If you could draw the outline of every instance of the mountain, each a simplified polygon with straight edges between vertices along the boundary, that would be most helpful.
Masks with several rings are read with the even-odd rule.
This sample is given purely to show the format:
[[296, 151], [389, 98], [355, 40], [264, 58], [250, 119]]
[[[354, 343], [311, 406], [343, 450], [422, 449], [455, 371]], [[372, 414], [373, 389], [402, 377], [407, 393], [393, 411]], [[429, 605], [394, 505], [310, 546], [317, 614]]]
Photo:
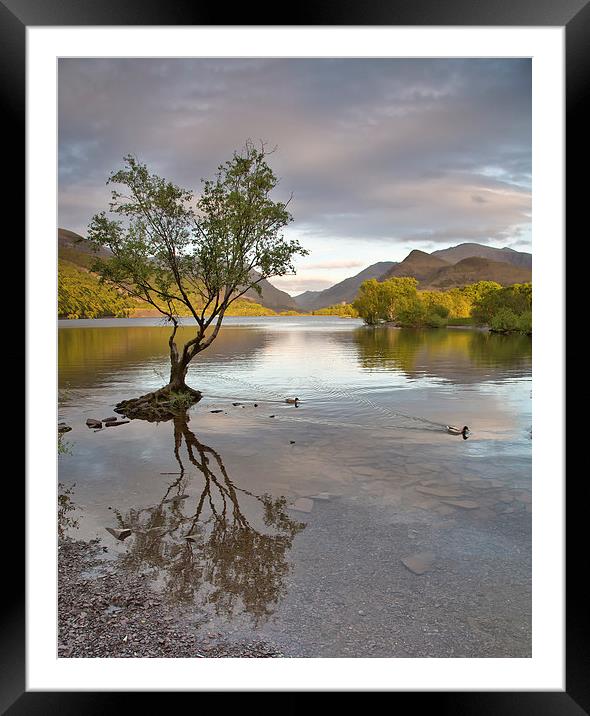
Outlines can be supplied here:
[[419, 288], [424, 289], [445, 289], [462, 286], [483, 280], [496, 282], [502, 285], [510, 285], [516, 283], [531, 282], [531, 269], [526, 267], [518, 266], [502, 261], [494, 261], [486, 258], [476, 257], [470, 257], [438, 269], [420, 283]]
[[[259, 285], [263, 291], [260, 296], [254, 289], [250, 289], [244, 294], [244, 298], [247, 298], [266, 307], [278, 312], [289, 310], [298, 310], [299, 307], [295, 300], [287, 293], [278, 289], [267, 280], [263, 279]], [[252, 270], [254, 278], [258, 278], [260, 274]]]
[[82, 267], [87, 268], [96, 256], [105, 258], [111, 255], [110, 250], [100, 247], [97, 252], [94, 245], [91, 242], [74, 232], [66, 229], [58, 228], [58, 255], [60, 260], [65, 260]]
[[500, 249], [475, 243], [465, 243], [445, 249], [435, 251], [430, 254], [450, 263], [454, 264], [466, 258], [477, 257], [490, 259], [493, 261], [506, 262], [513, 265], [530, 269], [532, 266], [532, 254], [525, 252], [516, 251], [507, 247]]
[[362, 282], [374, 278], [378, 279], [395, 266], [397, 262], [386, 262], [373, 264], [354, 276], [346, 279], [323, 291], [308, 291], [295, 297], [295, 300], [300, 308], [307, 310], [313, 310], [341, 303], [342, 302], [350, 303], [355, 297]]
[[[465, 244], [429, 254], [415, 249], [401, 262], [388, 271], [380, 280], [384, 280], [396, 277], [411, 276], [418, 280], [420, 289], [445, 289], [462, 286], [482, 280], [494, 281], [503, 285], [527, 282], [531, 281], [531, 267], [512, 263], [503, 258], [516, 255], [516, 261], [526, 261], [526, 257], [532, 255], [513, 251], [481, 246], [477, 244]], [[489, 252], [492, 257], [503, 257], [495, 260], [485, 257], [470, 255], [461, 259], [463, 253], [471, 254], [478, 251]], [[448, 261], [442, 257], [449, 257]]]
[[[101, 248], [96, 252], [92, 243], [78, 234], [66, 229], [58, 228], [58, 256], [61, 261], [66, 261], [87, 271], [95, 256], [107, 258], [111, 255], [109, 249]], [[298, 305], [289, 294], [276, 288], [266, 280], [260, 282], [262, 290], [262, 297], [252, 288], [244, 294], [243, 298], [251, 300], [275, 311], [298, 310]], [[256, 278], [260, 275], [253, 271]]]
[[404, 260], [394, 266], [382, 276], [380, 280], [385, 280], [397, 277], [405, 277], [410, 276], [416, 278], [420, 283], [428, 278], [441, 268], [450, 266], [447, 262], [441, 259], [419, 250], [412, 250]]
[[293, 297], [296, 303], [300, 308], [307, 309], [311, 307], [314, 303], [317, 298], [322, 294], [322, 291], [314, 291], [308, 290], [294, 297]]

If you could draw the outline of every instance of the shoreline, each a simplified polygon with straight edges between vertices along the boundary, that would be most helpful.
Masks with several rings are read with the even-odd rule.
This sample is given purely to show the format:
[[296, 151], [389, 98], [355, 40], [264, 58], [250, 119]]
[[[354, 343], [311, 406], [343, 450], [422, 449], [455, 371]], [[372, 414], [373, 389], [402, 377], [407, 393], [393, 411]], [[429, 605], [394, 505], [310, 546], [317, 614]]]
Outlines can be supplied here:
[[88, 541], [63, 538], [58, 541], [58, 657], [63, 658], [279, 658], [284, 656], [274, 645], [262, 640], [232, 641], [216, 627], [204, 637], [196, 633], [203, 624], [190, 608], [169, 604], [165, 598], [148, 585], [145, 575], [130, 573], [121, 569], [100, 538]]

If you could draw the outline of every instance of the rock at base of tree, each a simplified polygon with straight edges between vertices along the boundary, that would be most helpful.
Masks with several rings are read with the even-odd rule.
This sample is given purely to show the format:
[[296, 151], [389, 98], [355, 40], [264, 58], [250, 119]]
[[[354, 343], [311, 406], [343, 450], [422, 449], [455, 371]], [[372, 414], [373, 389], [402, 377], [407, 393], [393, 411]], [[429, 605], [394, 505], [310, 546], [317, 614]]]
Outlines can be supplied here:
[[105, 427], [117, 426], [119, 425], [126, 424], [130, 422], [129, 420], [114, 420], [116, 421], [111, 421], [105, 422], [104, 428]]
[[86, 425], [90, 428], [101, 429], [102, 427], [102, 422], [99, 420], [91, 418], [86, 419]]
[[121, 541], [125, 539], [131, 535], [131, 529], [127, 528], [112, 528], [108, 527], [104, 528], [117, 539]]
[[65, 424], [62, 424], [58, 425], [58, 433], [65, 433], [71, 431], [72, 429], [71, 427]]
[[163, 388], [159, 390], [134, 399], [122, 401], [115, 406], [114, 412], [130, 419], [141, 419], [150, 422], [159, 422], [171, 420], [178, 416], [183, 414], [193, 405], [199, 402], [202, 397], [202, 393], [186, 386], [182, 391]]

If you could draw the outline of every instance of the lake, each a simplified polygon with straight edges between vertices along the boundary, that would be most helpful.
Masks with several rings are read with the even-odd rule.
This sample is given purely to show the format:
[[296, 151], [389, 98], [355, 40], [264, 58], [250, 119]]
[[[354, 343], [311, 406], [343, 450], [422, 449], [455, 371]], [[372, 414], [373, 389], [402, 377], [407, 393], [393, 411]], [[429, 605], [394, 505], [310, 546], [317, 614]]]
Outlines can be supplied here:
[[[165, 598], [190, 608], [200, 629], [237, 639], [268, 638], [293, 656], [432, 657], [522, 657], [531, 656], [531, 337], [494, 335], [475, 329], [418, 330], [363, 326], [359, 320], [327, 317], [227, 318], [217, 340], [190, 365], [187, 383], [204, 394], [186, 418], [157, 424], [138, 420], [98, 431], [86, 428], [86, 418], [108, 418], [118, 400], [138, 396], [167, 382], [167, 330], [155, 318], [59, 321], [59, 418], [73, 428], [65, 437], [69, 452], [58, 457], [61, 489], [70, 489], [78, 525], [68, 530], [72, 538], [100, 538], [129, 571], [144, 573]], [[470, 426], [469, 440], [447, 434], [444, 425]], [[133, 535], [119, 543], [106, 528], [131, 527]], [[191, 334], [190, 324], [179, 329], [178, 342]], [[298, 407], [284, 402], [289, 396], [301, 399]]]

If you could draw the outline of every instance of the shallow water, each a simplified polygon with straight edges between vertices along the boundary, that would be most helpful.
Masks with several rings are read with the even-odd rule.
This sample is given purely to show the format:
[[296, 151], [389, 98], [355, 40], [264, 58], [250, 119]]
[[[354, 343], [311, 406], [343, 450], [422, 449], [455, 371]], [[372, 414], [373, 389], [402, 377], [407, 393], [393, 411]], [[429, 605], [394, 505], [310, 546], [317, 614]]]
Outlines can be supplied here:
[[[73, 427], [66, 437], [71, 453], [59, 457], [59, 481], [72, 489], [79, 527], [69, 532], [80, 539], [100, 536], [129, 569], [145, 571], [168, 599], [190, 605], [201, 628], [240, 638], [256, 635], [271, 638], [292, 655], [311, 656], [530, 656], [531, 354], [531, 338], [460, 329], [422, 331], [364, 327], [358, 320], [326, 318], [228, 318], [216, 342], [190, 365], [188, 383], [204, 393], [187, 420], [154, 424], [138, 421], [96, 432], [85, 427], [86, 417], [107, 418], [118, 400], [144, 393], [166, 382], [168, 330], [153, 319], [65, 321], [59, 323], [59, 418]], [[401, 559], [423, 551], [433, 554], [429, 570], [419, 576], [405, 567]], [[468, 425], [472, 432], [468, 440], [447, 434], [443, 425]], [[104, 528], [129, 526], [134, 534], [118, 543]], [[285, 403], [286, 397], [299, 397], [299, 408]]]

